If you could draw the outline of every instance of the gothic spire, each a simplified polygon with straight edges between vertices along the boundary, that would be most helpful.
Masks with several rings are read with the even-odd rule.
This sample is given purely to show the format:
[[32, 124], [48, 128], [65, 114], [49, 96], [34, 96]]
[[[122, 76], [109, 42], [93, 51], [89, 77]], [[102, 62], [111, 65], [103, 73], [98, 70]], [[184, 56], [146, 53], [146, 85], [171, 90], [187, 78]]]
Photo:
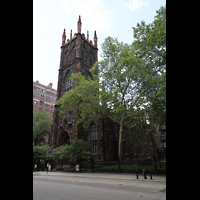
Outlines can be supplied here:
[[66, 37], [65, 30], [65, 28], [62, 36], [62, 47], [65, 43]]
[[96, 31], [94, 31], [94, 47], [97, 48], [97, 38]]
[[79, 14], [79, 19], [77, 23], [77, 32], [80, 33], [81, 33], [81, 27], [82, 25], [81, 20], [81, 16]]

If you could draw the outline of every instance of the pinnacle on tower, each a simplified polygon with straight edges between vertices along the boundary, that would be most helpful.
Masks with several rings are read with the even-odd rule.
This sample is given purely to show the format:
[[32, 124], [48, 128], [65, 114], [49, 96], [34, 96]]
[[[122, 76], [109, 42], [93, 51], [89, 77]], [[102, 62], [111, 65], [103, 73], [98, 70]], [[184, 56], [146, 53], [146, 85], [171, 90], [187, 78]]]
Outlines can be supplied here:
[[70, 41], [72, 37], [72, 29], [70, 32]]
[[66, 37], [65, 30], [65, 28], [62, 36], [62, 47], [65, 43]]
[[87, 31], [87, 39], [89, 42], [89, 31]]
[[81, 20], [81, 16], [79, 14], [79, 19], [77, 23], [77, 32], [80, 33], [81, 33], [81, 27], [82, 25]]
[[96, 31], [94, 31], [94, 47], [97, 48], [97, 38]]

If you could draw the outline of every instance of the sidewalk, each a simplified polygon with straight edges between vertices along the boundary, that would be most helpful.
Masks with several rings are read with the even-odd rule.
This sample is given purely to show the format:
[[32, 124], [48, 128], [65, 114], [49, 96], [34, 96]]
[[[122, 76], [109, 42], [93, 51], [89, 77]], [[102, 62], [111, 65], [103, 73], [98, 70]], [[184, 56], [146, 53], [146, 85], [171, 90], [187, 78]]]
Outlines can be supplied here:
[[86, 172], [68, 172], [54, 171], [50, 171], [49, 170], [48, 175], [46, 171], [36, 171], [38, 172], [33, 172], [33, 175], [44, 176], [55, 176], [70, 177], [74, 177], [89, 178], [108, 179], [125, 180], [136, 181], [140, 181], [157, 182], [161, 182], [166, 183], [166, 175], [159, 175], [157, 176], [153, 174], [152, 176], [152, 180], [151, 181], [150, 176], [151, 175], [147, 174], [147, 179], [144, 179], [144, 177], [142, 174], [138, 174], [138, 177], [139, 179], [136, 178], [136, 174], [129, 173], [120, 173], [122, 174], [116, 173], [96, 172], [92, 173]]

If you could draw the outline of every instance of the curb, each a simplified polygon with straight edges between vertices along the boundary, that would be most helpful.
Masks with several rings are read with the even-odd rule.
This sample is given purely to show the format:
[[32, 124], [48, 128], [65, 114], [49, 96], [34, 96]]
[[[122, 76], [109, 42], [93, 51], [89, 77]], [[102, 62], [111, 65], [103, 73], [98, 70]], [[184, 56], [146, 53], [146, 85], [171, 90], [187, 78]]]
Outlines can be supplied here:
[[166, 181], [156, 180], [152, 180], [148, 179], [150, 180], [135, 179], [118, 178], [116, 177], [112, 178], [114, 177], [101, 177], [95, 176], [97, 177], [82, 176], [65, 175], [46, 174], [45, 174], [36, 173], [32, 175], [41, 176], [56, 176], [67, 177], [71, 177], [86, 178], [101, 179], [108, 179], [121, 180], [136, 181], [151, 182], [157, 182], [166, 183]]

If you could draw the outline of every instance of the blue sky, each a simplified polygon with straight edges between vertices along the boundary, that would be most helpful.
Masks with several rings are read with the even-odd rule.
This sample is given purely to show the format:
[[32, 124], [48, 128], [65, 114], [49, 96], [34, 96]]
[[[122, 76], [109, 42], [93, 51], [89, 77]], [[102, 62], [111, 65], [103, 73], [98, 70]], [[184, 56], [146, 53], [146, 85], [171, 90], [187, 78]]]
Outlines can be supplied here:
[[81, 15], [82, 27], [81, 32], [87, 35], [87, 31], [89, 31], [89, 39], [93, 41], [94, 31], [96, 30], [98, 41], [98, 60], [101, 61], [101, 45], [105, 38], [109, 36], [118, 38], [118, 41], [130, 44], [133, 42], [133, 31], [132, 26], [136, 26], [137, 23], [143, 20], [147, 23], [151, 23], [154, 19], [157, 10], [166, 4], [166, 0], [33, 0], [33, 81], [37, 80], [42, 84], [46, 85], [51, 82], [54, 89], [57, 89], [58, 72], [60, 61], [61, 46], [63, 30], [66, 29], [66, 41], [70, 36], [70, 31], [72, 28], [72, 37], [77, 31], [77, 23], [79, 15]]

